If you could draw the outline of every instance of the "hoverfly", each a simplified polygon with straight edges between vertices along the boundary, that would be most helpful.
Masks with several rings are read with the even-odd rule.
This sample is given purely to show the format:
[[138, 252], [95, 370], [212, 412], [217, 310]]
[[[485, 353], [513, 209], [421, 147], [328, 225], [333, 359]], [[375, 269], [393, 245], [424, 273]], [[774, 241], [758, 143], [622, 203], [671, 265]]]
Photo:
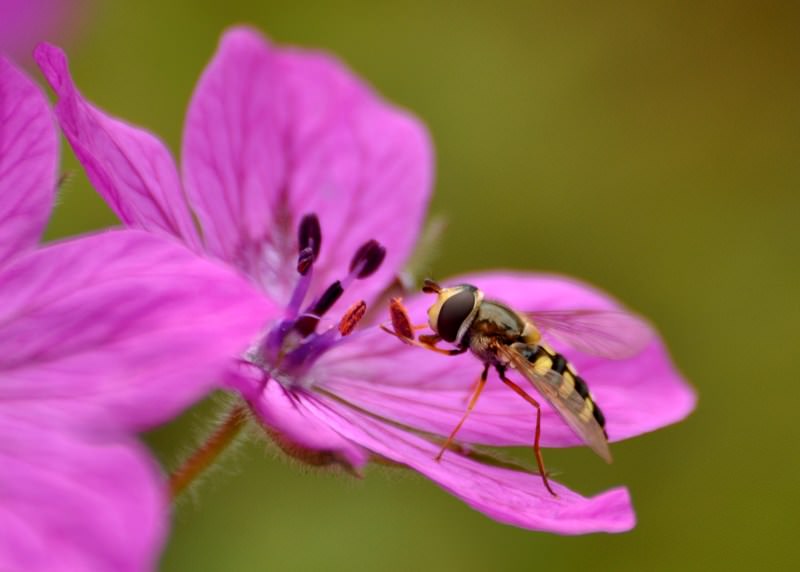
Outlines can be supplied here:
[[[440, 459], [450, 446], [475, 405], [487, 381], [490, 368], [494, 368], [502, 382], [536, 409], [536, 423], [533, 447], [539, 472], [548, 491], [556, 496], [548, 481], [540, 448], [541, 424], [541, 408], [539, 402], [505, 374], [508, 369], [515, 369], [549, 402], [577, 435], [604, 460], [611, 462], [605, 418], [583, 379], [565, 357], [543, 342], [542, 332], [585, 353], [621, 360], [636, 354], [648, 343], [652, 331], [642, 319], [621, 311], [607, 310], [546, 311], [522, 314], [499, 302], [485, 299], [483, 291], [472, 285], [466, 284], [445, 288], [430, 280], [424, 280], [423, 292], [437, 294], [437, 299], [428, 310], [428, 324], [434, 333], [415, 338], [414, 331], [426, 326], [412, 326], [408, 314], [399, 299], [393, 299], [389, 305], [393, 329], [381, 328], [406, 343], [447, 355], [459, 355], [470, 350], [484, 365], [464, 414], [443, 445], [436, 458]], [[440, 340], [452, 344], [456, 347], [448, 349], [437, 347]]]

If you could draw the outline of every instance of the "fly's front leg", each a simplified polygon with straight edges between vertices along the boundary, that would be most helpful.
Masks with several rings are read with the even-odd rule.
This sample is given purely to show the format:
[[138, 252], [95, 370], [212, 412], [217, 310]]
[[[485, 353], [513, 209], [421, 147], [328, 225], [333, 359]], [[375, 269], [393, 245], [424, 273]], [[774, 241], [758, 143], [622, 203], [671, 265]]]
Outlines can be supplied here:
[[438, 335], [434, 334], [420, 336], [418, 340], [415, 337], [414, 330], [424, 329], [427, 325], [412, 325], [410, 318], [406, 309], [399, 298], [394, 298], [390, 301], [389, 308], [390, 316], [392, 324], [392, 330], [380, 324], [381, 329], [390, 334], [396, 337], [405, 343], [416, 347], [420, 347], [440, 354], [453, 356], [461, 354], [465, 352], [466, 348], [445, 349], [435, 346], [441, 339]]
[[441, 339], [434, 335], [426, 336], [420, 336], [419, 340], [405, 337], [380, 324], [380, 328], [384, 331], [396, 337], [408, 345], [428, 350], [440, 354], [450, 356], [454, 356], [462, 354], [466, 352], [468, 348], [459, 348], [447, 349], [438, 347], [434, 344]]

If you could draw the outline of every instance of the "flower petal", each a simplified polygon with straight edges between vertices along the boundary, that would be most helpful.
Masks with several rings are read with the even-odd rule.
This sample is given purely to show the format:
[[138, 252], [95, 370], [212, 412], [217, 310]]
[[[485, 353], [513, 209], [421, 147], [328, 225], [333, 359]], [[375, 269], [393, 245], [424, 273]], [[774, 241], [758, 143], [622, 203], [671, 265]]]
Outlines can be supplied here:
[[436, 462], [437, 446], [417, 436], [372, 418], [332, 400], [304, 399], [304, 405], [309, 411], [343, 436], [393, 461], [404, 464], [426, 476], [473, 508], [498, 521], [524, 528], [566, 534], [582, 534], [594, 532], [622, 532], [632, 529], [636, 522], [627, 488], [616, 488], [591, 498], [585, 498], [556, 483], [550, 481], [559, 498], [552, 497], [544, 488], [541, 478], [537, 475], [485, 465], [455, 453], [449, 453]]
[[0, 516], [0, 569], [30, 572], [92, 570], [138, 571], [153, 569], [166, 534], [168, 503], [157, 469], [138, 443], [91, 444], [58, 431], [45, 430], [2, 416], [0, 420]]
[[74, 24], [76, 13], [80, 12], [82, 2], [78, 0], [0, 0], [0, 52], [10, 54], [16, 59], [28, 58], [35, 44], [43, 39], [56, 35], [61, 35]]
[[252, 368], [244, 366], [228, 379], [228, 386], [239, 391], [248, 402], [252, 410], [273, 439], [285, 452], [305, 462], [316, 465], [322, 465], [337, 462], [357, 472], [368, 462], [368, 454], [364, 449], [344, 438], [315, 417], [307, 412], [300, 396], [305, 395], [305, 391], [289, 392], [274, 380], [263, 381], [263, 373]]
[[[464, 413], [471, 389], [481, 370], [478, 360], [470, 354], [456, 357], [447, 357], [404, 345], [377, 329], [360, 334], [358, 341], [333, 350], [320, 361], [318, 377], [326, 389], [355, 405], [408, 426], [447, 436]], [[552, 344], [569, 358], [587, 382], [607, 420], [607, 430], [612, 441], [635, 436], [681, 420], [693, 410], [696, 398], [693, 391], [673, 365], [663, 344], [657, 337], [640, 354], [626, 360], [611, 360], [590, 356]], [[620, 308], [618, 302], [593, 288], [570, 279], [545, 275], [501, 273], [488, 273], [447, 280], [447, 285], [465, 282], [479, 285], [488, 297], [502, 300], [514, 308], [531, 310]], [[461, 441], [497, 445], [532, 444], [535, 424], [535, 410], [503, 385], [492, 373], [478, 404], [459, 433]], [[568, 446], [582, 444], [579, 439], [547, 403], [543, 403], [541, 443], [545, 446]], [[430, 296], [413, 296], [406, 304], [415, 324], [426, 322], [425, 310], [431, 302]], [[509, 372], [525, 387], [530, 387], [517, 373]]]
[[377, 276], [356, 284], [340, 303], [342, 308], [358, 298], [370, 299], [394, 277], [407, 257], [419, 231], [430, 191], [432, 165], [431, 150], [425, 129], [416, 119], [380, 100], [341, 63], [322, 53], [274, 48], [257, 32], [241, 28], [228, 32], [200, 80], [189, 109], [183, 143], [183, 174], [187, 192], [202, 223], [209, 250], [257, 278], [274, 298], [285, 303], [296, 278], [296, 227], [303, 215], [314, 212], [319, 216], [322, 228], [322, 252], [315, 271], [316, 292], [347, 272], [350, 257], [367, 239], [376, 239], [387, 247], [387, 257]]
[[0, 338], [4, 341], [0, 360], [0, 412], [35, 415], [39, 422], [72, 423], [78, 418], [87, 424], [144, 428], [168, 419], [210, 389], [231, 359], [244, 350], [275, 311], [266, 299], [243, 279], [222, 266], [198, 257], [179, 245], [144, 232], [130, 230], [100, 234], [58, 244], [17, 260], [0, 273]]
[[50, 212], [55, 192], [58, 161], [58, 146], [57, 135], [51, 111], [43, 93], [29, 78], [0, 55], [0, 264], [15, 255], [25, 252], [38, 242]]
[[193, 249], [200, 250], [199, 238], [183, 194], [174, 161], [162, 142], [146, 131], [105, 115], [86, 101], [76, 87], [70, 75], [67, 60], [62, 50], [49, 44], [40, 44], [35, 51], [35, 58], [42, 71], [59, 98], [56, 113], [62, 129], [95, 188], [125, 224], [161, 234], [179, 237]]

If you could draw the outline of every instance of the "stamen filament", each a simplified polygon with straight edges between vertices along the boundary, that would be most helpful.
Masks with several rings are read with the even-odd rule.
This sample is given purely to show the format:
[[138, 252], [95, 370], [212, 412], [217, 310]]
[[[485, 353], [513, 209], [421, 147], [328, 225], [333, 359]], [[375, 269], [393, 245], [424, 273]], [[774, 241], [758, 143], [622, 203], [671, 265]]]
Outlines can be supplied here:
[[237, 404], [231, 410], [222, 423], [197, 450], [190, 455], [177, 470], [170, 475], [169, 480], [170, 497], [173, 501], [195, 481], [206, 469], [210, 467], [232, 442], [244, 426], [247, 419], [247, 408], [241, 404]]
[[319, 256], [321, 245], [321, 230], [318, 217], [312, 213], [304, 216], [299, 224], [297, 237], [299, 249], [296, 269], [300, 277], [296, 285], [286, 311], [286, 319], [292, 319], [297, 316], [310, 286], [312, 277], [313, 264]]
[[313, 255], [309, 259], [310, 249], [304, 249], [300, 254], [298, 260], [298, 266], [299, 278], [287, 307], [285, 315], [287, 319], [294, 319], [298, 314], [301, 306], [306, 296], [312, 280], [313, 274]]

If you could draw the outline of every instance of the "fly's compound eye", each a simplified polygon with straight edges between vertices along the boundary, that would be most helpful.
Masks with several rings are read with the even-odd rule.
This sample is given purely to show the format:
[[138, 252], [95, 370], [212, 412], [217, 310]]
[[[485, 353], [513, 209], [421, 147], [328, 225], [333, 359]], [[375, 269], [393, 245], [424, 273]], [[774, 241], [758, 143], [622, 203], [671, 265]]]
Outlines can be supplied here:
[[436, 330], [441, 338], [448, 342], [455, 342], [458, 335], [459, 330], [464, 322], [471, 314], [475, 305], [475, 291], [470, 288], [465, 288], [460, 291], [447, 298], [442, 305], [438, 315], [437, 326]]

